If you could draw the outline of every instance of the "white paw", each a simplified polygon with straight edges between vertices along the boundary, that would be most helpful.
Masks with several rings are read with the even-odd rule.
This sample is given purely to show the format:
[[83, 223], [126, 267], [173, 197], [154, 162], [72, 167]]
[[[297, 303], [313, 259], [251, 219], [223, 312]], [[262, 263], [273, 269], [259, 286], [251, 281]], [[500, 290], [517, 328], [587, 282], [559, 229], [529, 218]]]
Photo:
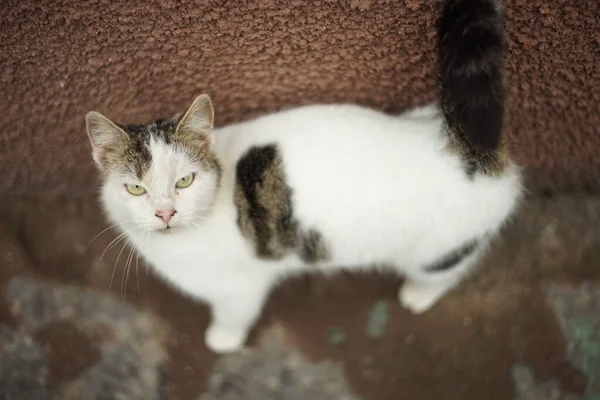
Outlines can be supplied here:
[[209, 349], [218, 354], [235, 352], [242, 349], [246, 339], [247, 332], [243, 331], [231, 331], [214, 324], [210, 324], [205, 334], [205, 343]]
[[419, 314], [424, 312], [431, 308], [436, 302], [440, 296], [439, 291], [434, 288], [411, 281], [407, 281], [400, 287], [398, 296], [400, 304], [415, 314]]

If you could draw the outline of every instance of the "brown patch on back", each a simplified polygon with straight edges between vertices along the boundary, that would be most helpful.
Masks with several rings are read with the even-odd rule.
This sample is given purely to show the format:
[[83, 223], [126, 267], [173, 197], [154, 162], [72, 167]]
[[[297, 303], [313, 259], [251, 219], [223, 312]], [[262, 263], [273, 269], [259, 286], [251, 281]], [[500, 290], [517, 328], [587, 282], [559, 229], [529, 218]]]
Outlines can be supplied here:
[[286, 184], [280, 156], [274, 145], [257, 148], [253, 148], [238, 162], [234, 200], [238, 211], [238, 223], [243, 235], [251, 240], [256, 246], [257, 255], [261, 257], [279, 259], [295, 246], [297, 241], [297, 222], [292, 218], [291, 191]]
[[308, 263], [314, 263], [328, 258], [328, 253], [321, 234], [315, 230], [311, 230], [306, 233], [300, 232], [299, 224], [293, 216], [293, 208], [291, 199], [292, 191], [287, 185], [281, 157], [275, 145], [270, 145], [261, 147], [253, 147], [239, 160], [236, 170], [236, 184], [234, 198], [234, 202], [238, 210], [238, 225], [243, 235], [254, 244], [258, 258], [279, 259], [294, 251], [298, 252], [301, 259]]

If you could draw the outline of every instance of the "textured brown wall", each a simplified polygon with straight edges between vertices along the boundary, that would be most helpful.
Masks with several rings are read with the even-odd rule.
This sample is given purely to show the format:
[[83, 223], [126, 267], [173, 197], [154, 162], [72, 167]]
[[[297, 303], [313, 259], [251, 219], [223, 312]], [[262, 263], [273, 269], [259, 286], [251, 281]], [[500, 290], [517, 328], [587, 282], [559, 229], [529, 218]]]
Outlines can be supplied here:
[[[151, 2], [132, 0], [118, 5], [108, 1], [80, 0], [43, 1], [3, 0], [0, 9], [0, 83], [0, 193], [21, 193], [47, 191], [85, 192], [94, 189], [95, 181], [84, 125], [84, 114], [92, 108], [125, 122], [141, 122], [179, 112], [197, 95], [207, 91], [215, 102], [218, 125], [283, 107], [314, 102], [350, 101], [391, 111], [435, 99], [435, 43], [434, 19], [442, 2], [423, 0], [394, 0], [282, 1], [256, 0]], [[600, 4], [594, 0], [507, 0], [507, 79], [509, 99], [506, 130], [517, 160], [534, 172], [542, 186], [563, 191], [578, 189], [600, 192]]]

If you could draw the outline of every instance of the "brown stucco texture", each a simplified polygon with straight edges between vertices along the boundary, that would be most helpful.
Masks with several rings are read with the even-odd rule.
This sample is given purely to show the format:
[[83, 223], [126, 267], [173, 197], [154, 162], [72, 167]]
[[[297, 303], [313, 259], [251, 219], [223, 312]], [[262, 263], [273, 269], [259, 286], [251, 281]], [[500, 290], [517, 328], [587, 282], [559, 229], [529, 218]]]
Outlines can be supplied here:
[[[84, 132], [84, 115], [91, 108], [125, 122], [142, 122], [182, 111], [195, 96], [206, 91], [214, 99], [217, 125], [248, 118], [261, 112], [313, 102], [356, 102], [392, 112], [435, 99], [435, 39], [434, 20], [442, 1], [406, 0], [271, 1], [267, 0], [132, 1], [62, 0], [40, 2], [31, 0], [4, 0], [0, 9], [0, 193], [11, 194], [51, 191], [90, 192], [96, 184], [88, 142]], [[600, 43], [600, 3], [596, 0], [505, 0], [507, 16], [507, 88], [509, 97], [506, 130], [517, 160], [536, 176], [537, 188], [562, 191], [581, 190], [600, 192]]]

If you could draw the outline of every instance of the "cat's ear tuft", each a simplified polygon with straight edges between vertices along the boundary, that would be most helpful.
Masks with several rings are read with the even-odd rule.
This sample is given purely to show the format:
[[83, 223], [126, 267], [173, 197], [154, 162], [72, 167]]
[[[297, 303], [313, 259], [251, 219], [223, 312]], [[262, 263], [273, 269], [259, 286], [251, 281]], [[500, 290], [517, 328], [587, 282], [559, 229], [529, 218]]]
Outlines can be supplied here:
[[177, 127], [177, 132], [188, 137], [197, 137], [211, 144], [212, 140], [212, 131], [214, 119], [214, 109], [210, 97], [206, 94], [202, 94], [196, 98], [180, 120]]
[[96, 163], [101, 166], [102, 155], [108, 147], [114, 146], [127, 138], [127, 134], [108, 118], [99, 113], [94, 111], [89, 111], [86, 116], [86, 129], [88, 137], [92, 145], [93, 151], [93, 157]]

